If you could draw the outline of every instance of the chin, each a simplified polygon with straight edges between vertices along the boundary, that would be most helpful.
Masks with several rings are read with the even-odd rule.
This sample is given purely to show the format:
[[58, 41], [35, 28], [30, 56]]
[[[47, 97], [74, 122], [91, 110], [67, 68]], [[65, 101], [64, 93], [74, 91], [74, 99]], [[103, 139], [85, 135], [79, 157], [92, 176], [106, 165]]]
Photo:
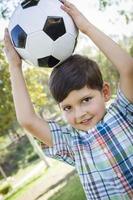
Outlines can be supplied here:
[[93, 127], [94, 126], [90, 126], [86, 127], [73, 127], [81, 131], [87, 131]]
[[93, 127], [88, 127], [90, 128], [79, 129], [82, 131], [87, 131]]

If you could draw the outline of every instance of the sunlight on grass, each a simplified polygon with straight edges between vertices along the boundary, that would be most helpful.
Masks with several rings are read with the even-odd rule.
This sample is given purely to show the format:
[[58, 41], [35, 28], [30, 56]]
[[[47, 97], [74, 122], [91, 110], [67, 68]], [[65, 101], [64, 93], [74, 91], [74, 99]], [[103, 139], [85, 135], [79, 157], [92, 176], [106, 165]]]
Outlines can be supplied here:
[[34, 167], [41, 161], [38, 159], [32, 163], [28, 166], [23, 169], [24, 168], [19, 169], [19, 170], [16, 175], [12, 176], [16, 179], [18, 179], [22, 177], [27, 173], [31, 171], [33, 168], [34, 170]]
[[38, 181], [39, 182], [46, 174], [48, 170], [46, 168], [45, 170], [40, 173], [40, 174], [35, 176], [29, 180], [27, 184], [26, 184], [18, 190], [17, 191], [17, 192], [9, 197], [5, 198], [5, 200], [18, 200], [18, 198], [19, 198], [29, 189], [33, 187], [34, 187], [35, 183], [36, 185]]
[[[78, 176], [75, 176], [71, 178], [63, 188], [62, 188], [55, 194], [50, 198], [47, 200], [86, 200], [86, 199], [83, 189], [79, 180]], [[45, 200], [45, 197], [44, 198]]]
[[[26, 192], [30, 189], [34, 187], [37, 184], [43, 179], [45, 178], [43, 177], [47, 177], [47, 175], [49, 172], [50, 174], [53, 169], [54, 166], [54, 168], [55, 170], [57, 166], [58, 168], [59, 162], [55, 161], [53, 161], [52, 165], [53, 163], [53, 167], [48, 168], [48, 169], [45, 168], [37, 174], [32, 177], [33, 178], [28, 179], [28, 182], [18, 189], [18, 190], [8, 197], [5, 198], [5, 200], [17, 200]], [[27, 168], [27, 169], [21, 171], [21, 175], [24, 174], [25, 174], [25, 170], [26, 170], [27, 173], [29, 171], [30, 173], [30, 169], [34, 168], [34, 165]]]

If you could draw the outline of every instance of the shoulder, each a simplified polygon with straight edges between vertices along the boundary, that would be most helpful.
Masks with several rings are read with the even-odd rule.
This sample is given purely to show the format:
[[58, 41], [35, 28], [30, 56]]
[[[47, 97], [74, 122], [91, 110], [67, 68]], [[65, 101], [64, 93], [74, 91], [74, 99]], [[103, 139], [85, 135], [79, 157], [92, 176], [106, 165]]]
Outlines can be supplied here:
[[122, 118], [122, 121], [126, 121], [126, 120], [132, 123], [133, 123], [133, 103], [129, 101], [120, 89], [118, 88], [117, 94], [116, 97], [109, 107], [107, 111], [107, 113], [104, 118], [105, 119], [109, 121], [113, 120], [117, 121], [120, 118]]
[[126, 113], [129, 112], [133, 113], [133, 103], [128, 100], [127, 98], [120, 89], [118, 89], [116, 99], [115, 98], [113, 105], [112, 103], [112, 107], [115, 107], [122, 112]]
[[67, 136], [65, 137], [70, 136], [71, 136], [73, 131], [73, 128], [67, 124], [63, 125], [61, 125], [58, 123], [54, 121], [48, 121], [49, 127], [50, 127], [50, 131], [54, 134], [56, 133], [58, 135], [63, 136]]

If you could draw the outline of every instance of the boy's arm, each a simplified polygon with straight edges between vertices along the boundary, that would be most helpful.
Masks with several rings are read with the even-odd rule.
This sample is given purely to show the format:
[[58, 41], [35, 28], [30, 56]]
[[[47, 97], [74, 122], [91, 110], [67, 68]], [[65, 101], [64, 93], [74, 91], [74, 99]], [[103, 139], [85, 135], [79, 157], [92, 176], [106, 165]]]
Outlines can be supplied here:
[[4, 40], [5, 48], [4, 48], [9, 64], [10, 77], [12, 89], [14, 103], [15, 105], [15, 109], [18, 122], [28, 131], [36, 137], [42, 141], [49, 146], [52, 146], [52, 140], [50, 130], [48, 124], [45, 120], [39, 118], [35, 113], [25, 82], [23, 75], [22, 68], [22, 62], [19, 56], [13, 47], [10, 40], [8, 31], [6, 28], [5, 33]]
[[118, 71], [120, 75], [120, 87], [127, 98], [132, 102], [133, 102], [133, 58], [127, 53], [110, 38], [97, 28], [88, 21], [79, 11], [75, 6], [67, 1], [63, 1], [64, 5], [61, 6], [63, 10], [67, 12], [73, 19], [76, 25], [79, 29], [82, 32], [88, 36], [95, 44], [106, 56], [113, 64], [115, 66]]

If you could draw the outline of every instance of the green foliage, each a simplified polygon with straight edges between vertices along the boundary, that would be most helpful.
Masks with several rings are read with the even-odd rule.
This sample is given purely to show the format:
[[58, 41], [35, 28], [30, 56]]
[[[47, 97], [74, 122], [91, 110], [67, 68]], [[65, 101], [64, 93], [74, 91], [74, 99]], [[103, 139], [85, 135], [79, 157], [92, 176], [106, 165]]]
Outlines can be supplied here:
[[12, 188], [11, 184], [7, 181], [5, 182], [0, 185], [0, 194], [5, 195], [12, 190]]
[[0, 14], [1, 12], [0, 18], [3, 17], [1, 18], [6, 18], [8, 11], [7, 5], [7, 1], [0, 0]]
[[[0, 18], [10, 18], [11, 14], [15, 8], [18, 4], [19, 0], [14, 0], [10, 1], [6, 0], [0, 0], [0, 14], [1, 12]], [[103, 11], [108, 7], [113, 5], [117, 5], [118, 8], [122, 4], [122, 0], [98, 0], [99, 4], [99, 10]], [[120, 8], [121, 9], [118, 9], [118, 13], [122, 16], [124, 16], [126, 23], [128, 23], [133, 20], [133, 11], [128, 12]], [[132, 0], [130, 0], [128, 1], [131, 2], [132, 5]]]
[[[118, 87], [119, 75], [117, 71], [110, 61], [108, 60], [102, 52], [97, 49], [96, 48], [94, 53], [94, 47], [90, 48], [90, 46], [87, 46], [83, 48], [80, 53], [81, 53], [88, 56], [90, 58], [96, 61], [98, 64], [102, 73], [104, 81], [106, 81], [110, 84], [112, 93], [112, 95], [116, 93], [117, 87]], [[118, 42], [121, 47], [126, 50], [129, 54], [133, 56], [133, 37], [128, 37], [124, 36], [122, 40]]]
[[101, 70], [103, 77], [104, 81], [105, 81], [109, 83], [111, 88], [112, 94], [115, 94], [118, 86], [118, 82], [119, 76], [116, 70], [112, 65], [108, 59], [104, 56], [104, 54], [99, 51], [96, 55], [96, 58], [95, 58]]
[[[4, 46], [0, 45], [0, 98], [0, 126], [0, 136], [5, 135], [9, 133], [9, 131], [15, 133], [18, 127], [18, 124], [16, 120], [15, 110], [11, 91], [10, 78], [9, 72], [8, 69], [8, 65], [5, 59], [5, 57], [3, 53], [3, 47]], [[25, 70], [25, 77], [28, 87], [31, 97], [33, 103], [37, 112], [38, 112], [41, 116], [44, 110], [44, 107], [47, 107], [46, 112], [48, 113], [50, 109], [53, 113], [56, 110], [52, 107], [51, 106], [51, 102], [53, 105], [53, 99], [48, 96], [50, 96], [47, 84], [48, 80], [49, 72], [49, 70], [37, 68], [33, 67], [34, 68], [29, 68]]]
[[11, 91], [11, 87], [9, 78], [8, 65], [5, 59], [3, 52], [3, 47], [4, 46], [0, 45], [0, 135], [6, 134], [8, 133], [8, 129], [12, 126], [12, 123], [15, 119], [15, 113], [13, 101]]
[[[79, 179], [77, 175], [73, 175], [75, 176], [70, 177], [67, 181], [65, 186], [58, 190], [58, 192], [53, 195], [53, 196], [48, 199], [51, 200], [82, 200], [86, 200], [85, 194], [82, 187]], [[39, 183], [42, 178], [44, 179], [42, 175], [41, 176], [39, 179], [40, 180], [35, 180], [32, 182], [26, 185], [15, 193], [15, 194], [5, 199], [8, 200], [16, 200], [21, 199], [21, 196], [26, 192], [32, 188], [30, 187], [34, 188], [34, 187], [36, 188], [37, 181], [39, 181]], [[41, 199], [45, 199], [45, 193], [44, 196], [41, 196]], [[49, 173], [48, 171], [47, 173]]]
[[105, 9], [106, 6], [110, 6], [110, 1], [106, 0], [100, 0], [99, 2], [99, 6], [101, 10]]
[[5, 0], [0, 0], [0, 18], [6, 18], [4, 19], [9, 18], [10, 14], [13, 8], [14, 9], [15, 8], [19, 1], [20, 0], [11, 0], [13, 1]]
[[10, 176], [17, 172], [19, 169], [27, 167], [30, 163], [38, 159], [39, 158], [37, 154], [35, 153], [33, 148], [30, 143], [27, 137], [25, 136], [23, 136], [17, 141], [7, 146], [7, 147], [0, 150], [0, 164], [2, 167], [7, 176]]
[[34, 68], [29, 68], [26, 70], [25, 71], [25, 77], [27, 85], [31, 98], [31, 99], [36, 111], [43, 117], [44, 112], [45, 113], [45, 117], [49, 117], [48, 118], [55, 113], [57, 113], [57, 109], [58, 110], [55, 104], [55, 102], [50, 93], [48, 85], [49, 73], [50, 75], [51, 70], [47, 68], [47, 69], [45, 68], [41, 69], [37, 67], [32, 67]]
[[[121, 8], [120, 7], [122, 3], [122, 0], [99, 0], [99, 8], [102, 12], [103, 11], [108, 7], [114, 5], [116, 5], [118, 9], [117, 11], [120, 16], [124, 16], [122, 17], [124, 18], [126, 23], [128, 24], [129, 23], [133, 20], [133, 12], [132, 10], [128, 11]], [[127, 1], [130, 2], [132, 5], [132, 0]]]
[[133, 58], [133, 37], [130, 38], [128, 38], [128, 45], [127, 45], [129, 48], [129, 52]]
[[48, 78], [48, 72], [49, 71], [38, 68], [32, 67], [34, 68], [29, 68], [26, 70], [25, 71], [25, 77], [28, 88], [28, 90], [30, 94], [33, 105], [34, 104], [37, 111], [38, 113], [42, 107], [48, 103], [48, 90], [47, 86]]
[[133, 46], [131, 46], [130, 51], [130, 52], [133, 58]]

